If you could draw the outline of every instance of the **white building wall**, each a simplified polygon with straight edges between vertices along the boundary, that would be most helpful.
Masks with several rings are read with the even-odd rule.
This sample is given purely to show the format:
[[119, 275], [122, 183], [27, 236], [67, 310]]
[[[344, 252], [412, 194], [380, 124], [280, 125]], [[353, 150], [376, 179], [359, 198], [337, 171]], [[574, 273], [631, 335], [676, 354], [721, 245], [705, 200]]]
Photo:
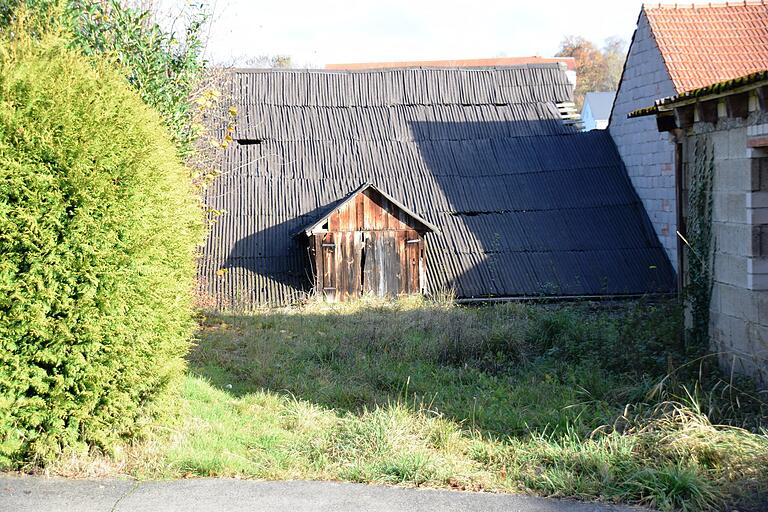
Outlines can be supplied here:
[[581, 114], [583, 126], [585, 131], [589, 131], [596, 128], [596, 121], [593, 116], [589, 104], [585, 104]]
[[645, 207], [657, 235], [677, 271], [676, 206], [674, 148], [667, 133], [658, 133], [655, 116], [627, 119], [627, 113], [653, 104], [656, 99], [677, 94], [667, 71], [660, 52], [652, 34], [645, 14], [641, 13], [628, 55], [621, 83], [618, 90], [608, 128], [616, 144], [635, 189]]

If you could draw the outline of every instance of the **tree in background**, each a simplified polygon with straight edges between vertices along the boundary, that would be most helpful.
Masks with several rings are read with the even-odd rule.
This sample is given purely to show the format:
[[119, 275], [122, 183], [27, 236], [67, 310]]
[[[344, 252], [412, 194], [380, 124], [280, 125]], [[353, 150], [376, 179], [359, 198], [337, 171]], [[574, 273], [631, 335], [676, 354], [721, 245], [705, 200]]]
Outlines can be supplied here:
[[610, 90], [616, 90], [620, 81], [626, 56], [627, 44], [625, 40], [615, 36], [606, 39], [604, 42], [603, 53], [606, 63], [607, 73], [610, 80]]
[[[0, 35], [18, 22], [18, 13], [25, 12], [24, 31], [32, 37], [52, 32], [61, 33], [69, 47], [87, 56], [110, 61], [115, 65], [147, 104], [160, 113], [178, 151], [192, 172], [195, 183], [202, 188], [217, 175], [221, 148], [230, 142], [237, 110], [227, 104], [229, 99], [222, 91], [226, 70], [209, 68], [203, 57], [205, 27], [208, 21], [208, 7], [204, 1], [190, 2], [168, 15], [172, 21], [166, 29], [158, 23], [153, 1], [119, 0], [0, 0]], [[208, 126], [223, 126], [222, 130], [210, 131]]]
[[577, 107], [581, 110], [586, 92], [596, 91], [613, 91], [617, 89], [623, 67], [625, 56], [626, 42], [620, 38], [612, 37], [605, 40], [602, 48], [598, 48], [595, 44], [581, 36], [567, 36], [563, 40], [556, 56], [573, 57], [576, 62], [577, 84], [575, 92], [575, 100]]
[[244, 66], [249, 67], [263, 69], [288, 69], [293, 67], [292, 59], [290, 55], [283, 55], [280, 54], [276, 55], [264, 55], [248, 58], [244, 61]]
[[195, 135], [193, 128], [194, 109], [192, 98], [197, 89], [204, 70], [202, 30], [207, 18], [205, 4], [189, 2], [190, 7], [178, 29], [166, 31], [153, 21], [151, 10], [139, 5], [134, 7], [116, 0], [67, 0], [65, 8], [64, 25], [71, 37], [71, 45], [86, 55], [98, 55], [113, 59], [131, 84], [139, 93], [144, 101], [160, 113], [183, 156], [190, 151]]
[[190, 2], [176, 15], [172, 27], [166, 30], [155, 21], [151, 2], [132, 2], [116, 0], [6, 0], [0, 8], [0, 30], [8, 29], [22, 10], [27, 13], [26, 25], [30, 35], [58, 30], [64, 37], [69, 47], [87, 56], [93, 56], [112, 61], [146, 103], [160, 113], [181, 155], [187, 158], [194, 150], [194, 143], [199, 134], [199, 106], [208, 104], [221, 96], [211, 92], [203, 53], [204, 49], [204, 28], [209, 16], [205, 2]]

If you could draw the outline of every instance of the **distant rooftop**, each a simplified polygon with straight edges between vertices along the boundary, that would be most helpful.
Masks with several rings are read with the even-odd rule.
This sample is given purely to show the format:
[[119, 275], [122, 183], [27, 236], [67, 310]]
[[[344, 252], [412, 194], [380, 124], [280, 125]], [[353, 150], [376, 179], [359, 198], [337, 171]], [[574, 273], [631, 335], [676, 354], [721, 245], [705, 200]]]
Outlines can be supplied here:
[[398, 61], [386, 62], [346, 63], [339, 63], [327, 64], [325, 68], [331, 70], [381, 69], [388, 68], [433, 67], [444, 68], [467, 67], [471, 68], [478, 67], [496, 67], [529, 64], [564, 63], [569, 71], [574, 71], [576, 67], [575, 59], [571, 57], [556, 57], [550, 58], [538, 56], [528, 56], [526, 57], [514, 57], [492, 58], [447, 60]]
[[643, 7], [666, 66], [678, 94], [719, 82], [739, 77], [768, 68], [768, 4], [764, 1], [743, 1], [739, 2], [715, 3], [699, 5], [660, 5]]

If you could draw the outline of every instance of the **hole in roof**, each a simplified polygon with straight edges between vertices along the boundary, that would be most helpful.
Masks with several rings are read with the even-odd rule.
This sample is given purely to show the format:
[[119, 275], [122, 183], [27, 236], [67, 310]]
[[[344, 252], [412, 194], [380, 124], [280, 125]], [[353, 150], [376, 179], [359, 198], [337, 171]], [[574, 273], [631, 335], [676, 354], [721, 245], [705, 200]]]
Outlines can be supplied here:
[[261, 144], [262, 140], [260, 139], [237, 139], [237, 143], [240, 145], [254, 145]]

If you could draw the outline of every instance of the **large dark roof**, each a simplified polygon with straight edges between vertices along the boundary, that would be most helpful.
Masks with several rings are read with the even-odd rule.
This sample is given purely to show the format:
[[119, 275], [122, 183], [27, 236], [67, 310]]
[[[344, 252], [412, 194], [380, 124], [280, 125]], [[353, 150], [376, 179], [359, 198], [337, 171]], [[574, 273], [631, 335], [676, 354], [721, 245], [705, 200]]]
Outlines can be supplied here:
[[226, 211], [214, 225], [201, 261], [201, 275], [222, 304], [286, 303], [308, 288], [306, 251], [292, 235], [315, 220], [331, 205], [365, 182], [372, 183], [439, 228], [440, 232], [427, 235], [429, 288], [453, 288], [459, 297], [631, 294], [671, 290], [673, 273], [630, 183], [608, 132], [578, 133], [561, 123], [556, 103], [572, 99], [566, 74], [555, 64], [492, 69], [413, 69], [341, 72], [317, 71], [234, 71], [231, 89], [239, 111], [235, 139], [241, 140], [226, 149], [222, 174], [209, 190], [209, 206]]

